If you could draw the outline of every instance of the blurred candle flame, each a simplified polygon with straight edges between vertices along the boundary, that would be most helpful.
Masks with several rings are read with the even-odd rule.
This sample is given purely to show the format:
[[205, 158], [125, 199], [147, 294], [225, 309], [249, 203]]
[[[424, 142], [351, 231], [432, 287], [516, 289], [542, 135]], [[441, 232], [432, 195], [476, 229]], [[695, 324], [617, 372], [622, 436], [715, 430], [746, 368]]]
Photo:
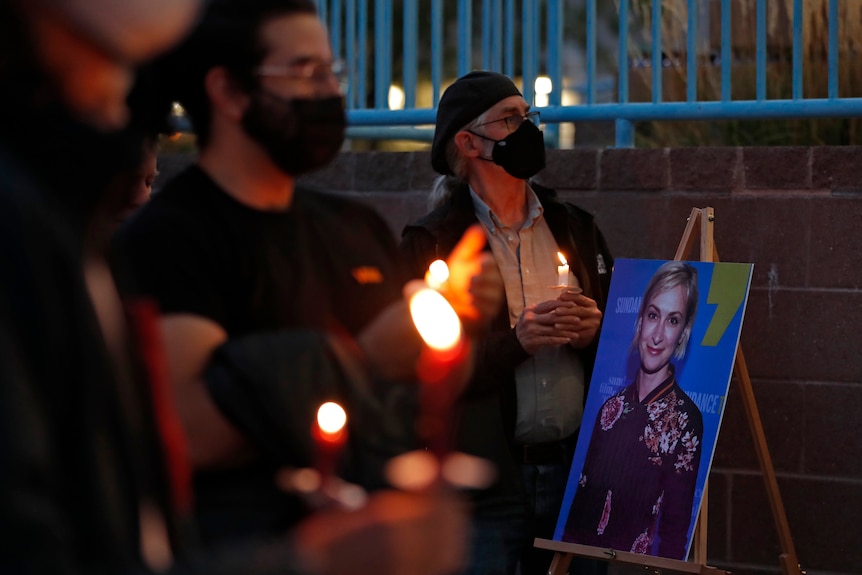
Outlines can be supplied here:
[[327, 402], [322, 404], [318, 410], [317, 417], [317, 422], [320, 430], [326, 439], [336, 439], [344, 428], [346, 424], [347, 418], [345, 410], [337, 403], [333, 402]]
[[567, 265], [567, 261], [561, 252], [557, 252], [558, 257], [562, 265]]
[[449, 278], [449, 272], [448, 265], [442, 260], [437, 259], [431, 263], [425, 278], [427, 284], [433, 289], [438, 290], [442, 288]]
[[429, 288], [418, 290], [411, 298], [409, 305], [412, 318], [415, 325], [422, 338], [430, 348], [441, 351], [451, 350], [460, 342], [462, 329], [459, 318], [449, 302], [438, 292]]
[[336, 402], [326, 402], [321, 404], [317, 412], [316, 425], [312, 424], [312, 436], [315, 442], [316, 450], [316, 459], [315, 468], [318, 474], [320, 481], [317, 491], [326, 491], [329, 485], [335, 478], [338, 462], [341, 452], [347, 441], [348, 431], [346, 426], [347, 418], [346, 411]]

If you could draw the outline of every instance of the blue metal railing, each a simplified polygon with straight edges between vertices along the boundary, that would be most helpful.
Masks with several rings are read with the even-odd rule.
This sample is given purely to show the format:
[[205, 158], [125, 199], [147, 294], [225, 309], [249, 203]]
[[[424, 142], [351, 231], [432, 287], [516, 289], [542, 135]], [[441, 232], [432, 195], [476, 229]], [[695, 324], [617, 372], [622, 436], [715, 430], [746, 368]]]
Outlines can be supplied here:
[[[616, 94], [605, 89], [601, 98], [597, 90], [608, 83], [607, 76], [598, 73], [599, 19], [596, 0], [580, 0], [583, 8], [575, 10], [564, 0], [405, 0], [394, 4], [392, 0], [317, 0], [321, 16], [330, 29], [334, 52], [348, 61], [350, 83], [347, 96], [350, 130], [353, 137], [429, 139], [440, 94], [448, 83], [473, 69], [493, 69], [515, 78], [527, 100], [537, 104], [534, 79], [547, 75], [553, 88], [542, 108], [542, 121], [548, 125], [585, 121], [615, 121], [617, 147], [634, 145], [634, 121], [766, 119], [801, 117], [846, 117], [862, 115], [862, 98], [839, 96], [839, 0], [827, 0], [827, 97], [805, 97], [803, 79], [803, 0], [791, 0], [791, 98], [783, 99], [768, 98], [767, 69], [770, 62], [767, 0], [720, 0], [720, 48], [712, 54], [713, 63], [704, 57], [704, 36], [699, 16], [709, 15], [709, 0], [685, 0], [684, 48], [668, 47], [671, 40], [663, 39], [663, 19], [669, 9], [662, 0], [617, 0], [616, 27], [618, 37], [613, 42], [617, 47]], [[735, 54], [732, 16], [742, 3], [749, 6], [755, 2], [754, 99], [732, 99], [732, 74]], [[630, 101], [630, 74], [634, 64], [631, 54], [633, 33], [650, 38], [637, 48], [650, 55], [638, 64], [651, 67], [650, 101]], [[713, 99], [698, 99], [698, 66], [720, 66], [720, 93]], [[668, 101], [662, 91], [664, 70], [684, 65], [685, 94], [678, 101]], [[390, 86], [398, 86], [403, 92], [403, 109], [389, 109]], [[579, 103], [564, 102], [565, 90], [580, 94]], [[584, 23], [581, 42], [569, 31]], [[641, 9], [633, 27], [633, 7]], [[685, 59], [673, 56], [684, 49]], [[636, 26], [649, 19], [649, 26]]]

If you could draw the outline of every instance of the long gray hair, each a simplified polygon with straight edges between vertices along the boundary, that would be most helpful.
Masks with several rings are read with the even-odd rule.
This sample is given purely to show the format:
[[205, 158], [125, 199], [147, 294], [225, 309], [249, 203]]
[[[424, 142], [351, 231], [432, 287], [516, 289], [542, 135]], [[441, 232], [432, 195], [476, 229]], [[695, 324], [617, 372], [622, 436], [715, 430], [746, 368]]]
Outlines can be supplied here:
[[[427, 204], [429, 210], [433, 210], [447, 202], [458, 188], [464, 185], [468, 178], [466, 159], [461, 154], [453, 138], [447, 142], [445, 150], [447, 163], [454, 175], [441, 175], [435, 179], [428, 197]], [[465, 130], [469, 131], [477, 127], [486, 121], [488, 109], [476, 118], [461, 128], [459, 132]]]

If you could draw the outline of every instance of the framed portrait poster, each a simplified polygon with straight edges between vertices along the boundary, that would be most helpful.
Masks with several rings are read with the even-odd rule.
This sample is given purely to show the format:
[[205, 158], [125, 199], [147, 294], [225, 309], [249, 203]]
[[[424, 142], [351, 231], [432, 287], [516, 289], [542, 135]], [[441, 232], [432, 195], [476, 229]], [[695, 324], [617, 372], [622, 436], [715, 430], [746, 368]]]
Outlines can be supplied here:
[[717, 439], [741, 331], [753, 266], [748, 264], [617, 259], [615, 265], [582, 425], [554, 537], [555, 540], [683, 560], [687, 557]]

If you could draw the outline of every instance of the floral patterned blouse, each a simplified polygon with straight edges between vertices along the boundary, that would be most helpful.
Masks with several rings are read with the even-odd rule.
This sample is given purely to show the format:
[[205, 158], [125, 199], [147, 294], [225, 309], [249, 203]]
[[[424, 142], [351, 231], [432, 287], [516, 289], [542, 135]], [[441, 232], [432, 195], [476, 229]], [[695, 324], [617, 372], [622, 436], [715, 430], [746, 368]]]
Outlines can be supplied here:
[[677, 384], [672, 370], [670, 376], [642, 401], [638, 401], [637, 382], [631, 384], [603, 404], [596, 421], [577, 489], [563, 535], [563, 541], [684, 560], [685, 556], [695, 488], [700, 460], [703, 427], [701, 411]]

